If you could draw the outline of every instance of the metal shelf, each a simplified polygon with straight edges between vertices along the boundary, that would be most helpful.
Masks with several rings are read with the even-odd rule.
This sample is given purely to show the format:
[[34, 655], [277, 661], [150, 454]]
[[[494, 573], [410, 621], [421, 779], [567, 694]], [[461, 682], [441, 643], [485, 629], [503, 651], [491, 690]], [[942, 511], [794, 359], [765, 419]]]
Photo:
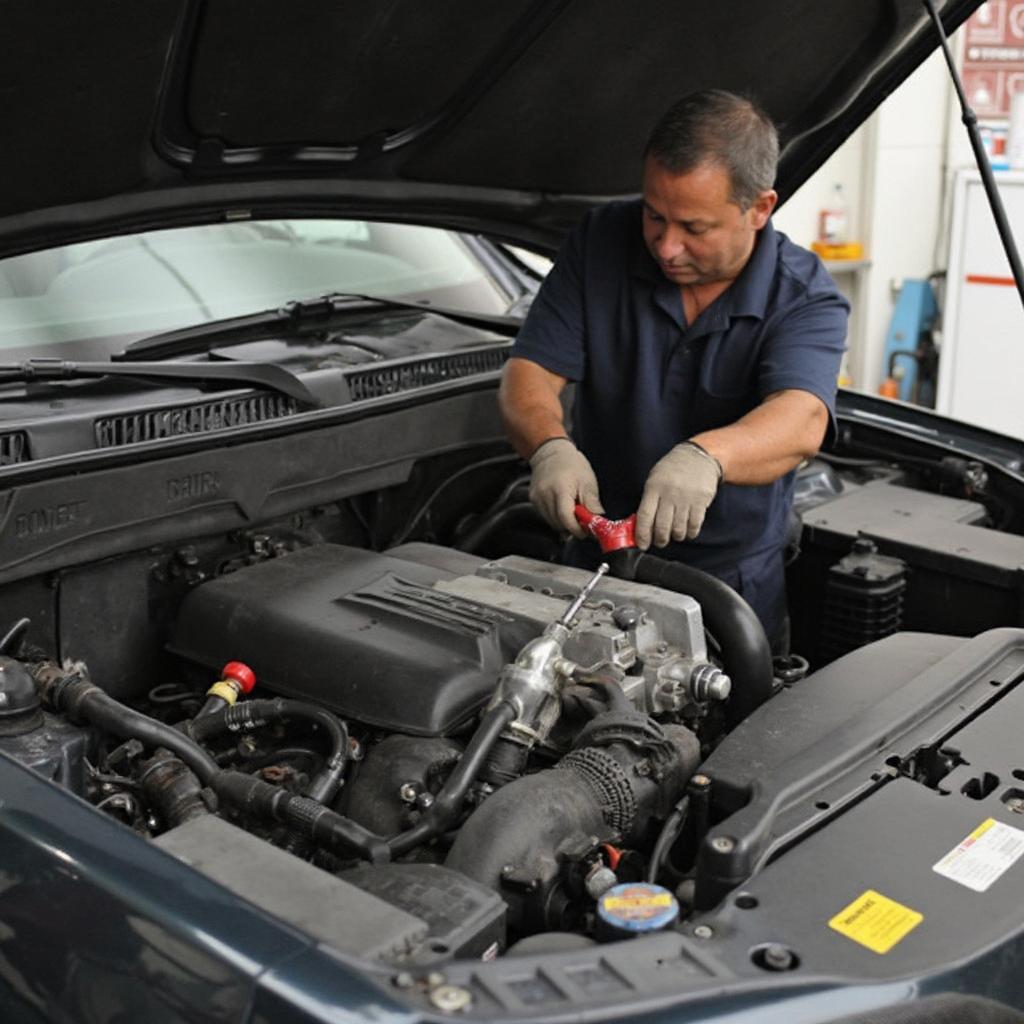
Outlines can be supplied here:
[[863, 257], [862, 259], [844, 260], [824, 260], [822, 261], [827, 271], [831, 274], [851, 273], [871, 266], [871, 260]]

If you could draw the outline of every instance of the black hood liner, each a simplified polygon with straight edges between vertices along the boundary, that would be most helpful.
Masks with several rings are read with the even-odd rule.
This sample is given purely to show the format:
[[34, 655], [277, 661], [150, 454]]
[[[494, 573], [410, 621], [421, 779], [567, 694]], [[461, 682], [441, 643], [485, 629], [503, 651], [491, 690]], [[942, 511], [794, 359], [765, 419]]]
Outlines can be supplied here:
[[[394, 202], [403, 217], [458, 223], [535, 227], [554, 237], [581, 204], [638, 190], [641, 151], [651, 124], [673, 100], [693, 89], [716, 86], [748, 94], [760, 101], [780, 126], [783, 148], [778, 188], [789, 196], [936, 46], [921, 0], [792, 0], [784, 3], [591, 0], [397, 0], [358, 4], [349, 0], [114, 0], [85, 4], [6, 2], [0, 49], [6, 164], [0, 199], [0, 251], [9, 252], [97, 231], [223, 215], [229, 197], [243, 207], [287, 212], [289, 195], [301, 194], [306, 211], [339, 205], [383, 217]], [[962, 22], [980, 0], [950, 0], [938, 6], [949, 31]]]

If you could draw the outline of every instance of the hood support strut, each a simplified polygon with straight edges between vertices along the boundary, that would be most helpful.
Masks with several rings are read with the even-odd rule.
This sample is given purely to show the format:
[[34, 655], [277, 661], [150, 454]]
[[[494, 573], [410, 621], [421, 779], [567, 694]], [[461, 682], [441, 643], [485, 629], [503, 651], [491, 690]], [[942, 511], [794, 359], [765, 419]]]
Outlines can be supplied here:
[[995, 181], [994, 176], [982, 143], [975, 112], [969, 105], [945, 32], [932, 0], [922, 1], [934, 25], [961, 107], [963, 123], [966, 127], [976, 162], [978, 166], [989, 203], [1003, 247], [1007, 256], [1021, 301], [1024, 306], [1024, 274], [1019, 253]]

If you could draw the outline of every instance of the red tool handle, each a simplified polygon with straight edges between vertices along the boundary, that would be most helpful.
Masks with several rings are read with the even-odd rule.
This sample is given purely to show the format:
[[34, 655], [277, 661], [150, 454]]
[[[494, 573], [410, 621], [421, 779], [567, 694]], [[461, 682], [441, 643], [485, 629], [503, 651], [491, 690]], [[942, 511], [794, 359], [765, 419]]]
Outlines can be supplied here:
[[597, 539], [603, 553], [608, 553], [625, 548], [636, 547], [635, 534], [636, 515], [632, 514], [626, 519], [614, 520], [592, 513], [584, 505], [576, 504], [575, 515], [581, 526]]

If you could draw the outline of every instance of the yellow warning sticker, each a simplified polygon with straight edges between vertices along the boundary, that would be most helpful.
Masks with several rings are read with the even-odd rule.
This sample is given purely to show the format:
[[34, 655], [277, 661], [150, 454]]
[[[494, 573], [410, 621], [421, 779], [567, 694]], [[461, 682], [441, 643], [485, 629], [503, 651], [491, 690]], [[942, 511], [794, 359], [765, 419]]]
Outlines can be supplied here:
[[887, 953], [923, 920], [923, 915], [873, 890], [868, 890], [828, 921], [829, 927], [852, 940], [879, 954]]

